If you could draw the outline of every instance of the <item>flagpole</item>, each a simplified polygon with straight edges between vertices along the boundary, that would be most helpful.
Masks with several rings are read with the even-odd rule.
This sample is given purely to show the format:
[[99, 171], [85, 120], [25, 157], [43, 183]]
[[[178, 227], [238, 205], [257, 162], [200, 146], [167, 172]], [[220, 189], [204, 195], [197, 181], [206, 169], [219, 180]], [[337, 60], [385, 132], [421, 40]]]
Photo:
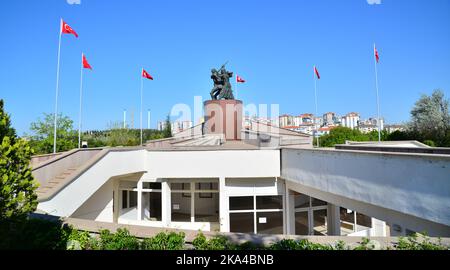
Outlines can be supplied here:
[[[317, 80], [315, 72], [316, 71], [316, 67], [314, 66], [313, 76], [314, 80], [315, 98], [315, 112], [316, 118], [318, 114], [317, 103]], [[319, 147], [319, 138], [317, 132], [318, 131], [314, 120], [313, 118], [313, 122], [315, 127], [315, 134], [317, 138], [316, 137], [317, 143], [317, 147]]]
[[379, 98], [378, 80], [377, 69], [377, 62], [375, 53], [376, 49], [375, 42], [374, 44], [374, 55], [375, 73], [375, 78], [376, 90], [377, 108], [377, 116], [378, 134], [378, 141], [380, 144], [381, 140], [381, 132], [380, 117]]
[[80, 93], [79, 112], [79, 119], [78, 138], [78, 148], [81, 148], [81, 133], [82, 123], [81, 125], [82, 119], [82, 96], [83, 78], [83, 52], [82, 54], [81, 64], [80, 77]]
[[59, 35], [58, 52], [57, 66], [56, 81], [56, 85], [55, 104], [54, 123], [54, 134], [53, 149], [53, 153], [56, 153], [56, 145], [57, 125], [57, 110], [59, 86], [59, 80], [60, 60], [60, 50], [61, 46], [62, 26], [62, 18], [61, 18]]
[[141, 95], [140, 104], [140, 144], [142, 147], [143, 139], [143, 135], [142, 122], [142, 118], [143, 96], [143, 79], [142, 75], [143, 71], [143, 67], [142, 69], [141, 76], [141, 82], [140, 97]]
[[238, 99], [237, 96], [237, 87], [238, 83], [237, 78], [237, 74], [236, 76], [236, 81], [234, 81], [234, 83], [236, 86], [236, 99]]

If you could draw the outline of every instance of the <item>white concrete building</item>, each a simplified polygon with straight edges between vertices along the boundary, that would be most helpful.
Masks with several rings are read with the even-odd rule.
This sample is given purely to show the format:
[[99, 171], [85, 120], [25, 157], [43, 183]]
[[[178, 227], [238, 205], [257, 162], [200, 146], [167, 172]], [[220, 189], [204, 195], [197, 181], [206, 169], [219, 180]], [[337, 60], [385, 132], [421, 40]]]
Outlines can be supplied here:
[[[39, 201], [38, 210], [52, 215], [123, 224], [210, 231], [270, 234], [384, 236], [426, 231], [432, 236], [450, 236], [450, 152], [446, 149], [429, 148], [407, 142], [403, 148], [390, 143], [384, 147], [378, 144], [342, 145], [332, 149], [312, 149], [312, 136], [252, 121], [248, 129], [239, 130], [239, 135], [228, 127], [224, 133], [217, 132], [220, 123], [207, 116], [207, 121], [177, 134], [172, 138], [147, 142], [144, 147], [89, 149], [78, 149], [54, 155], [33, 157], [33, 174], [41, 184], [38, 190]], [[228, 117], [221, 124], [234, 122]], [[238, 120], [235, 126], [243, 126]]]
[[359, 114], [354, 112], [351, 112], [341, 118], [341, 126], [346, 127], [353, 129], [357, 128], [360, 118]]

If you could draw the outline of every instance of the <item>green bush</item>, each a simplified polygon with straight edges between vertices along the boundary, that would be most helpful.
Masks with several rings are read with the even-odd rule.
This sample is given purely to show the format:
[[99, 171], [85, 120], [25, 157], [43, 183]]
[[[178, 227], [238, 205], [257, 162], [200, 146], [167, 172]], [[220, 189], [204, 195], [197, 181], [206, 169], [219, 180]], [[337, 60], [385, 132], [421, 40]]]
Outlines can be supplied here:
[[423, 143], [431, 147], [436, 147], [436, 145], [434, 141], [432, 140], [424, 140]]
[[359, 245], [354, 248], [354, 250], [373, 250], [375, 247], [373, 243], [371, 243], [369, 238], [367, 238], [363, 237], [362, 241]]
[[108, 230], [101, 230], [98, 240], [94, 240], [92, 243], [92, 249], [111, 250], [136, 250], [140, 248], [140, 243], [138, 239], [134, 236], [130, 235], [129, 230], [120, 228], [115, 232], [117, 233], [112, 233]]
[[209, 239], [206, 238], [203, 233], [200, 232], [193, 241], [193, 245], [196, 250], [234, 250], [238, 248], [238, 247], [230, 242], [225, 236], [221, 235], [217, 235]]
[[[0, 222], [0, 249], [17, 249], [76, 250], [179, 250], [186, 249], [184, 232], [176, 233], [159, 232], [156, 236], [141, 240], [130, 234], [127, 229], [119, 229], [114, 234], [107, 230], [101, 230], [98, 236], [92, 236], [87, 232], [74, 229], [70, 226], [64, 225], [59, 221], [52, 221], [33, 218], [24, 220], [6, 221]], [[284, 239], [267, 246], [257, 245], [249, 241], [239, 245], [230, 242], [226, 236], [217, 235], [208, 239], [200, 232], [193, 241], [194, 250], [350, 250], [368, 250], [377, 249], [376, 242], [364, 237], [359, 245], [349, 248], [343, 240], [337, 241], [334, 245], [314, 243], [306, 239], [297, 240], [289, 239]], [[424, 234], [415, 234], [407, 237], [400, 237], [398, 243], [387, 249], [408, 250], [449, 250], [450, 247], [442, 244], [440, 238], [436, 243]]]
[[85, 231], [76, 230], [71, 227], [69, 228], [71, 229], [67, 231], [67, 237], [66, 235], [67, 241], [66, 248], [69, 250], [77, 250], [92, 249], [92, 245], [93, 239], [90, 235], [89, 232]]
[[430, 238], [425, 235], [421, 235], [420, 238], [424, 238], [420, 240], [419, 239], [419, 235], [417, 234], [413, 234], [413, 235], [406, 237], [401, 237], [400, 236], [398, 244], [394, 247], [398, 250], [449, 250], [450, 248], [450, 247], [446, 246], [442, 244], [440, 239], [439, 238], [438, 243], [434, 243], [430, 241]]
[[70, 227], [64, 226], [58, 221], [53, 221], [31, 218], [30, 219], [9, 221], [4, 221], [0, 222], [0, 249], [23, 249], [28, 250], [43, 249], [45, 250], [66, 249], [66, 245], [71, 229]]
[[148, 250], [181, 250], [184, 248], [185, 240], [185, 234], [182, 232], [178, 233], [172, 232], [168, 233], [160, 232], [156, 236], [149, 238], [144, 239], [141, 244], [141, 249]]
[[272, 244], [268, 247], [268, 249], [275, 250], [334, 250], [335, 248], [331, 245], [317, 244], [319, 243], [313, 243], [306, 239], [297, 240], [289, 239], [284, 239]]

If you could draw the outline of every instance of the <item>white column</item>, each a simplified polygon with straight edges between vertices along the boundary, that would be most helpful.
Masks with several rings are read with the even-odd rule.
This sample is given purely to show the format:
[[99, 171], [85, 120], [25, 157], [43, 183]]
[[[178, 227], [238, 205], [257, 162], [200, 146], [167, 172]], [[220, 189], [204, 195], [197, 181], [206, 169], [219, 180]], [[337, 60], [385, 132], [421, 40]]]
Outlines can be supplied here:
[[120, 211], [120, 207], [121, 205], [119, 201], [120, 196], [119, 191], [119, 184], [118, 180], [113, 180], [113, 223], [117, 223]]
[[191, 201], [191, 222], [195, 222], [195, 193], [194, 191], [195, 187], [195, 183], [193, 180], [190, 184]]
[[284, 210], [286, 218], [285, 221], [285, 226], [286, 230], [285, 233], [289, 235], [295, 235], [295, 198], [293, 194], [291, 194], [290, 189], [289, 191], [288, 185], [285, 180], [285, 210]]
[[140, 179], [137, 184], [137, 220], [142, 220], [142, 214], [143, 210], [142, 205], [142, 186], [143, 184], [142, 179]]
[[161, 193], [162, 201], [162, 222], [165, 227], [169, 227], [171, 222], [171, 191], [169, 183], [167, 180], [163, 180], [161, 184], [162, 184], [162, 195]]
[[373, 218], [371, 220], [372, 224], [371, 235], [372, 236], [386, 237], [387, 235], [386, 227], [386, 223], [383, 221]]
[[328, 210], [327, 215], [328, 215], [327, 219], [328, 227], [327, 225], [328, 235], [334, 235], [339, 236], [341, 235], [340, 230], [340, 207], [336, 205], [328, 203]]
[[228, 215], [229, 208], [229, 204], [228, 197], [226, 191], [225, 181], [225, 177], [220, 177], [219, 180], [219, 214], [220, 228], [220, 232], [229, 232], [229, 213]]

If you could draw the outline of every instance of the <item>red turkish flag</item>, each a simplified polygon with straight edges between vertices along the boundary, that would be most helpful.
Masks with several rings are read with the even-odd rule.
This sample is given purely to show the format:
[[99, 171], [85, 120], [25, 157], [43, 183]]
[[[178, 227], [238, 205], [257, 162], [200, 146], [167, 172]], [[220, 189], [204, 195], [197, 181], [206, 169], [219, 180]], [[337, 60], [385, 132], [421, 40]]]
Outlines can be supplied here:
[[92, 68], [90, 64], [88, 62], [84, 54], [82, 54], [82, 62], [83, 68], [91, 69], [92, 71]]
[[318, 71], [316, 67], [314, 65], [314, 71], [318, 79], [320, 79], [320, 76]]
[[377, 64], [379, 61], [379, 55], [377, 50], [375, 46], [374, 47], [374, 53], [376, 60]]
[[236, 82], [239, 83], [245, 83], [245, 80], [241, 77], [238, 75], [236, 77]]
[[69, 34], [73, 34], [74, 36], [78, 38], [78, 34], [66, 23], [61, 19], [61, 33]]
[[143, 69], [142, 70], [142, 77], [152, 80], [153, 80], [153, 77]]

